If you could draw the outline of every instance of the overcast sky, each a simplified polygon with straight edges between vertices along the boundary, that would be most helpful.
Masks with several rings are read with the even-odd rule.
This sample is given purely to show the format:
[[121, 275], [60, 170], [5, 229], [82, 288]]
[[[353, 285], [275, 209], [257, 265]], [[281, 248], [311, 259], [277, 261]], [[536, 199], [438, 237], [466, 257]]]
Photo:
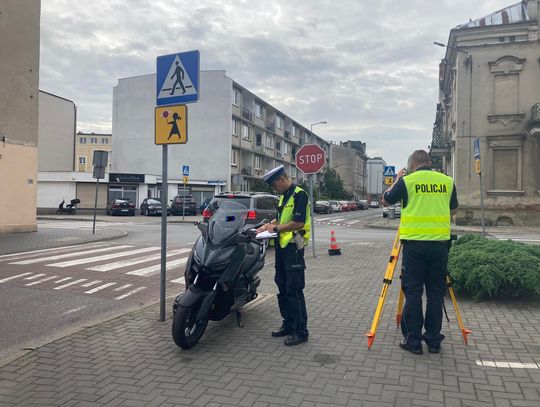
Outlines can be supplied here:
[[73, 100], [78, 108], [78, 131], [110, 132], [112, 119], [112, 90], [119, 78], [155, 73], [155, 56], [196, 49], [201, 52], [201, 69], [222, 69], [230, 77], [308, 128], [311, 123], [326, 120], [328, 124], [315, 127], [316, 134], [329, 141], [361, 140], [366, 143], [368, 156], [383, 156], [389, 165], [404, 166], [411, 151], [429, 146], [438, 94], [438, 65], [446, 50], [433, 45], [433, 41], [447, 42], [449, 30], [457, 25], [486, 15], [517, 2], [512, 0], [287, 0], [262, 1], [230, 0], [165, 1], [159, 0], [42, 0], [40, 80], [40, 89]]

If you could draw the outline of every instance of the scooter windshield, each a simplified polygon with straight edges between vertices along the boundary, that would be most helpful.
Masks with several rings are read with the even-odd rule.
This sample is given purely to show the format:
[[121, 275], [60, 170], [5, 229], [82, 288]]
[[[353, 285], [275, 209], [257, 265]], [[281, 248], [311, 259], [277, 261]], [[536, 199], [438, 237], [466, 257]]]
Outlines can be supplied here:
[[214, 214], [209, 221], [208, 232], [209, 240], [214, 244], [218, 244], [228, 239], [239, 231], [243, 227], [248, 211], [245, 206], [235, 202], [224, 201], [220, 205], [218, 209]]

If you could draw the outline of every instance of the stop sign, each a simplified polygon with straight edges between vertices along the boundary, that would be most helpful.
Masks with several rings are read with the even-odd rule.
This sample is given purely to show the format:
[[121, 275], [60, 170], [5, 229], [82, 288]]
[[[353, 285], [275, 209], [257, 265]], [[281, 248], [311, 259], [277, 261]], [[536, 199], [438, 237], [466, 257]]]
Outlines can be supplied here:
[[323, 168], [326, 163], [326, 151], [319, 146], [315, 144], [306, 144], [299, 149], [296, 155], [296, 166], [305, 174], [312, 174], [317, 173]]

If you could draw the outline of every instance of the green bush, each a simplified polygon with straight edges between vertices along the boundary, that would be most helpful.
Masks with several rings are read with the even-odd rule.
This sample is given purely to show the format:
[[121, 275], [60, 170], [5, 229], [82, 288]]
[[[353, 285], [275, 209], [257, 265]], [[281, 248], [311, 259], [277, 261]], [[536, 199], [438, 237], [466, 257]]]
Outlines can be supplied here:
[[508, 240], [504, 241], [489, 240], [477, 235], [465, 235], [454, 242], [449, 255], [448, 268], [449, 273], [453, 280], [453, 286], [456, 292], [473, 297], [475, 300], [499, 298], [514, 298], [540, 293], [540, 246], [532, 246]]

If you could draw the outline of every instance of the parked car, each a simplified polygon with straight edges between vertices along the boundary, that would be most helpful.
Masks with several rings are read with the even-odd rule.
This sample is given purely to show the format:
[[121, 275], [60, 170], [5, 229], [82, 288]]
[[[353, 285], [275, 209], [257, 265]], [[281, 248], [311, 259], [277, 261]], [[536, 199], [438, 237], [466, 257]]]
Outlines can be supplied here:
[[[140, 211], [141, 215], [151, 216], [152, 215], [162, 215], [162, 206], [161, 201], [154, 198], [145, 198], [141, 204]], [[171, 207], [167, 206], [167, 215], [171, 214], [170, 213], [170, 208]]]
[[329, 201], [316, 201], [314, 207], [314, 212], [317, 213], [323, 213], [328, 214], [332, 212], [331, 206]]
[[331, 208], [332, 212], [341, 212], [341, 206], [339, 202], [337, 201], [329, 201]]
[[352, 211], [356, 211], [358, 208], [356, 202], [357, 201], [349, 201], [348, 204], [349, 210]]
[[363, 210], [367, 210], [369, 208], [369, 204], [368, 204], [367, 200], [358, 200], [357, 203], [358, 209]]
[[112, 198], [107, 204], [106, 210], [108, 215], [114, 216], [115, 215], [124, 215], [135, 216], [135, 204], [128, 198]]
[[[397, 218], [401, 216], [401, 207], [400, 203], [396, 203], [395, 205], [394, 203], [394, 216]], [[389, 211], [389, 207], [385, 207], [383, 210], [383, 218], [387, 218], [388, 216]]]
[[279, 200], [277, 196], [266, 193], [238, 192], [236, 193], [226, 193], [215, 195], [214, 197], [203, 212], [203, 221], [207, 222], [217, 210], [223, 201], [231, 201], [239, 203], [245, 206], [248, 210], [246, 224], [256, 224], [265, 219], [271, 221], [277, 217], [277, 211]]
[[342, 211], [345, 212], [350, 211], [349, 204], [348, 206], [348, 201], [339, 201], [339, 202], [341, 206]]
[[369, 207], [372, 208], [379, 208], [380, 206], [379, 201], [371, 201]]
[[194, 199], [192, 195], [178, 195], [173, 198], [171, 205], [170, 211], [171, 215], [183, 215], [181, 214], [190, 215], [197, 215], [197, 207]]

